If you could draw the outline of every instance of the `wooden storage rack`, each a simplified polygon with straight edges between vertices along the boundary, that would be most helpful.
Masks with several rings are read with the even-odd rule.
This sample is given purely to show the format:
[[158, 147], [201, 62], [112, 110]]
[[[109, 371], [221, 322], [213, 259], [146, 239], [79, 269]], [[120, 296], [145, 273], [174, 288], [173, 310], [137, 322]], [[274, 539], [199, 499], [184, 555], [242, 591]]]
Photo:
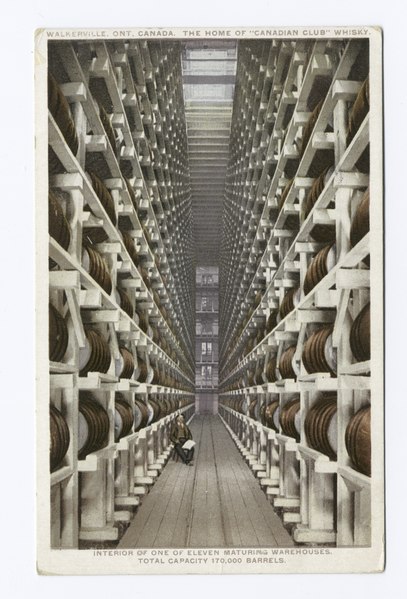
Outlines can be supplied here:
[[[369, 255], [370, 239], [369, 233], [353, 248], [350, 242], [350, 226], [363, 192], [369, 186], [369, 175], [359, 170], [356, 164], [369, 143], [369, 114], [363, 121], [351, 142], [347, 145], [348, 118], [356, 97], [368, 72], [368, 47], [364, 41], [300, 41], [242, 42], [239, 48], [223, 226], [224, 233], [220, 274], [220, 413], [243, 455], [251, 466], [274, 506], [283, 510], [283, 520], [293, 526], [293, 538], [299, 543], [331, 543], [340, 546], [365, 546], [370, 544], [371, 479], [354, 468], [345, 447], [345, 431], [350, 419], [360, 407], [370, 405], [370, 362], [356, 362], [350, 350], [349, 337], [353, 320], [370, 298], [370, 271], [363, 261]], [[323, 392], [337, 393], [337, 460], [332, 459], [309, 446], [304, 429], [304, 420], [309, 409]], [[304, 342], [311, 331], [326, 323], [333, 323], [332, 339], [337, 358], [337, 377], [326, 373], [307, 374], [302, 359]], [[336, 265], [306, 296], [303, 291], [304, 277], [311, 260], [323, 245], [313, 240], [309, 233], [318, 224], [335, 226]], [[299, 441], [260, 423], [260, 407], [278, 398], [280, 410], [292, 396], [301, 399]], [[257, 384], [250, 375], [274, 354], [278, 364], [284, 349], [295, 344], [296, 378]], [[309, 214], [305, 217], [305, 199], [316, 177], [310, 170], [317, 151], [331, 151], [334, 157], [333, 169]], [[294, 287], [301, 289], [296, 305], [269, 333], [256, 337], [273, 311], [278, 310], [287, 291]], [[299, 153], [305, 127], [311, 115], [312, 94], [319, 90], [322, 97], [320, 111], [306, 147]], [[291, 179], [292, 184], [281, 207], [278, 200]], [[253, 400], [257, 401], [255, 419], [248, 409]], [[238, 398], [244, 400], [239, 412], [235, 409]], [[292, 216], [298, 219], [298, 231], [292, 224]], [[379, 196], [371, 188], [372, 201]]]
[[[182, 411], [188, 419], [193, 415], [194, 387], [194, 268], [192, 256], [191, 205], [185, 120], [183, 102], [179, 45], [156, 42], [50, 42], [49, 47], [49, 67], [70, 107], [78, 140], [78, 151], [73, 154], [53, 115], [49, 112], [49, 146], [59, 160], [60, 168], [50, 173], [49, 190], [57, 190], [72, 235], [67, 251], [50, 235], [49, 255], [55, 265], [49, 272], [50, 301], [63, 317], [68, 327], [69, 344], [62, 362], [50, 362], [50, 401], [63, 413], [70, 432], [69, 449], [60, 467], [51, 474], [51, 547], [56, 548], [77, 548], [81, 542], [94, 543], [118, 540], [118, 522], [126, 522], [162, 469], [170, 453], [168, 434], [173, 419]], [[80, 393], [87, 391], [108, 413], [110, 428], [107, 446], [78, 460], [78, 408]], [[151, 397], [164, 407], [166, 398], [175, 398], [176, 410], [138, 431], [132, 431], [116, 443], [114, 434], [115, 398], [118, 391], [135, 409], [135, 398], [142, 400], [152, 415]], [[90, 372], [85, 376], [80, 376], [79, 353], [85, 344], [87, 325], [95, 328], [107, 338], [112, 359], [107, 373]], [[82, 263], [83, 237], [93, 229], [103, 229], [105, 241], [93, 245], [107, 263], [113, 289], [109, 294], [90, 276]], [[148, 368], [147, 382], [139, 383], [136, 373], [131, 379], [119, 378], [116, 371], [119, 348], [123, 343], [134, 356], [136, 368], [138, 356], [142, 356]], [[93, 161], [92, 169], [110, 191], [118, 224], [114, 225], [94, 190], [87, 172], [89, 159]], [[118, 287], [125, 290], [134, 308], [144, 310], [148, 315], [149, 327], [143, 330], [137, 317], [132, 317], [121, 308], [116, 291]], [[124, 221], [148, 276], [147, 283], [139, 264], [135, 264], [125, 246], [120, 228]], [[105, 107], [114, 135], [114, 148], [101, 118], [100, 102]], [[158, 382], [152, 382], [152, 361], [162, 375]], [[157, 336], [153, 339], [153, 326]]]

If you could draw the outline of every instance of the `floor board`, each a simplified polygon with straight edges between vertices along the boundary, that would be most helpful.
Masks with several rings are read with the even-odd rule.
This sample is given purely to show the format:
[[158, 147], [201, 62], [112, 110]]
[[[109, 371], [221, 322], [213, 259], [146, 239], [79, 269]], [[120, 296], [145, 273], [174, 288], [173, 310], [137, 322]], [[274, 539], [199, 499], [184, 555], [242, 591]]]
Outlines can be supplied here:
[[119, 544], [118, 548], [147, 547], [290, 547], [293, 542], [260, 487], [252, 472], [242, 458], [219, 416], [195, 416], [190, 426], [196, 445], [193, 467], [170, 460], [150, 492], [144, 499], [133, 520]]

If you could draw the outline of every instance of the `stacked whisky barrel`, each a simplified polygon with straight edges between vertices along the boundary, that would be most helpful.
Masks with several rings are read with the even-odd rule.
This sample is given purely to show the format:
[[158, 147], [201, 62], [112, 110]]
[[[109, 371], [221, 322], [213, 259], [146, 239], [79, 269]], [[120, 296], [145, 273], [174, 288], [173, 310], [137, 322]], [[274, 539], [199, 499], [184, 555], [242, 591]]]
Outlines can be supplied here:
[[[370, 223], [370, 194], [378, 191], [369, 188], [370, 152], [367, 126], [370, 106], [369, 44], [359, 40], [323, 45], [291, 40], [274, 42], [270, 49], [248, 42], [240, 47], [224, 211], [224, 231], [220, 272], [220, 395], [221, 413], [242, 443], [249, 446], [254, 419], [277, 434], [267, 434], [267, 465], [279, 469], [279, 483], [270, 478], [271, 496], [285, 497], [286, 488], [297, 489], [300, 506], [298, 536], [311, 526], [312, 517], [303, 515], [313, 508], [301, 501], [311, 493], [326, 507], [316, 479], [320, 480], [316, 462], [335, 461], [326, 468], [327, 500], [332, 501], [332, 534], [340, 531], [336, 539], [346, 538], [347, 530], [362, 530], [365, 522], [356, 522], [359, 505], [352, 517], [337, 508], [343, 502], [355, 502], [355, 479], [362, 490], [369, 487], [371, 472], [370, 396], [373, 391], [369, 385], [371, 351], [370, 332], [370, 295], [368, 234], [378, 236]], [[296, 457], [287, 457], [285, 436], [298, 443]], [[249, 98], [260, 98], [260, 118]], [[260, 145], [251, 144], [259, 131]], [[253, 443], [252, 452], [258, 452], [258, 443]], [[337, 483], [341, 476], [346, 484]]]

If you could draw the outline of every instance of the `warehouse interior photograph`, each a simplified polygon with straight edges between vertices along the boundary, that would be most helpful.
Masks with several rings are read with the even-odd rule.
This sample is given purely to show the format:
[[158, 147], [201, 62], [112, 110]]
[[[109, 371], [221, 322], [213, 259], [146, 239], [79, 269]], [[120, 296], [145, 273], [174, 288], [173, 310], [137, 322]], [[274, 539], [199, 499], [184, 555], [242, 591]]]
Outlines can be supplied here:
[[48, 40], [48, 204], [49, 332], [50, 545], [52, 549], [211, 548], [319, 547], [326, 548], [370, 547], [372, 523], [370, 299], [369, 130], [369, 39], [244, 39], [155, 40], [137, 39]]

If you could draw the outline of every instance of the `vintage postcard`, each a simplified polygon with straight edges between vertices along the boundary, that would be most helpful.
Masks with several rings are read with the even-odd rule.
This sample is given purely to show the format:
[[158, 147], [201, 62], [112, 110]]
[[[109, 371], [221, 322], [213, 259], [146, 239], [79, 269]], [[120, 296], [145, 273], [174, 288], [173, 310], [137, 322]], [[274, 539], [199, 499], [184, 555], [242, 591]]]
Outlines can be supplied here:
[[259, 27], [152, 29], [41, 29], [36, 32], [37, 394], [38, 573], [43, 574], [308, 573], [381, 572], [384, 567], [384, 500], [382, 35], [378, 27]]

